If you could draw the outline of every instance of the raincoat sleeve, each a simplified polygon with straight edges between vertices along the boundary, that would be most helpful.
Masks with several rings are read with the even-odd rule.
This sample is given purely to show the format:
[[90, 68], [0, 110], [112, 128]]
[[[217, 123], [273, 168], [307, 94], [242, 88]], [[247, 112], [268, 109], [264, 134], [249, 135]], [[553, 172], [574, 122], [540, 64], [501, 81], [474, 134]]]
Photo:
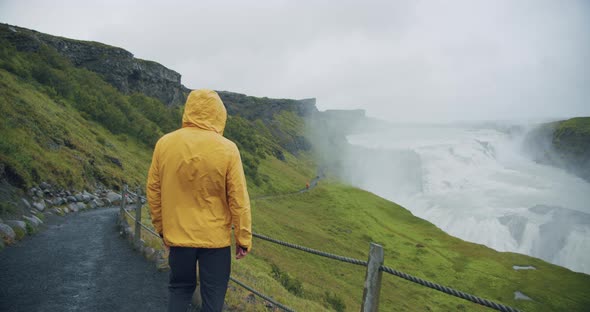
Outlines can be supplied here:
[[154, 151], [151, 165], [148, 173], [147, 188], [147, 199], [149, 204], [152, 223], [157, 233], [159, 233], [162, 237], [163, 233], [162, 224], [161, 201], [161, 188], [158, 155], [158, 144], [157, 143]]
[[248, 196], [246, 181], [240, 156], [238, 149], [235, 146], [228, 170], [226, 180], [227, 198], [234, 228], [234, 234], [237, 245], [246, 248], [249, 252], [252, 247], [251, 213], [249, 195]]

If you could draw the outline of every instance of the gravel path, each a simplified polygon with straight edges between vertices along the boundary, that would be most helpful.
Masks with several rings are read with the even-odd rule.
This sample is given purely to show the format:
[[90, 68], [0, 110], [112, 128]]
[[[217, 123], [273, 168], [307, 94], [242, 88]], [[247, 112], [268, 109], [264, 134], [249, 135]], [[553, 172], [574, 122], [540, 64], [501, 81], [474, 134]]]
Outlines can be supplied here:
[[46, 221], [46, 229], [0, 252], [0, 311], [165, 311], [167, 303], [167, 285], [168, 273], [157, 272], [154, 265], [132, 250], [129, 244], [119, 236], [116, 228], [117, 208], [107, 208], [88, 211], [63, 217], [52, 216]]

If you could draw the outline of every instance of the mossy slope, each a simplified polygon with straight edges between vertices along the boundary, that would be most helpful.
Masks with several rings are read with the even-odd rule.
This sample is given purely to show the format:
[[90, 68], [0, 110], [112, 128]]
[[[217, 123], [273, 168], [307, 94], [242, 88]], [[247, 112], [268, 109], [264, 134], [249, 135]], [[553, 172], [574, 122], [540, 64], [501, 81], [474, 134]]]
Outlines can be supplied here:
[[[430, 223], [414, 216], [404, 208], [368, 192], [330, 181], [322, 181], [317, 188], [309, 192], [253, 201], [254, 231], [282, 240], [358, 259], [366, 259], [370, 241], [383, 245], [385, 252], [385, 264], [399, 270], [428, 280], [527, 311], [584, 311], [590, 304], [590, 300], [586, 293], [590, 286], [590, 276], [563, 268], [532, 257], [519, 254], [498, 252], [484, 246], [467, 242], [450, 236]], [[250, 261], [238, 262], [234, 271], [237, 276], [257, 285], [265, 292], [303, 311], [308, 311], [309, 300], [329, 307], [327, 291], [336, 294], [346, 306], [347, 311], [359, 311], [365, 272], [363, 268], [311, 255], [256, 239], [255, 248]], [[485, 311], [485, 308], [406, 281], [390, 275], [384, 275], [380, 311]], [[271, 277], [273, 264], [302, 283], [303, 295], [298, 296], [288, 292], [285, 286]], [[514, 300], [514, 294], [518, 290], [535, 301]], [[533, 265], [537, 270], [515, 271], [513, 265]]]

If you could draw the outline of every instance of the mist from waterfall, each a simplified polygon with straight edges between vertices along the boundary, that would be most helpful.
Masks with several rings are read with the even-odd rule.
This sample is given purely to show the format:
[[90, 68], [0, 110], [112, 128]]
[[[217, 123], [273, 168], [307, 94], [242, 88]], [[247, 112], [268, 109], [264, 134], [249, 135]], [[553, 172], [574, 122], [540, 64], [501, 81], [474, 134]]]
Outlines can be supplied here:
[[415, 215], [431, 222], [451, 235], [473, 242], [483, 244], [499, 251], [508, 251], [526, 254], [581, 272], [590, 273], [590, 183], [561, 169], [539, 164], [533, 161], [534, 157], [523, 150], [523, 140], [528, 130], [522, 126], [489, 123], [482, 125], [465, 125], [397, 126], [384, 131], [364, 134], [349, 135], [346, 140], [354, 146], [342, 155], [343, 177], [352, 184], [403, 205]]

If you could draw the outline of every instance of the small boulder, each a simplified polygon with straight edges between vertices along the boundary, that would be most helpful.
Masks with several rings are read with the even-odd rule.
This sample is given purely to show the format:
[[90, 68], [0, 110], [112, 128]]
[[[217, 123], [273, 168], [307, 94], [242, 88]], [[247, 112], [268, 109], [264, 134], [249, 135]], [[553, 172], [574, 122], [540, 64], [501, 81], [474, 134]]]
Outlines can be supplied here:
[[78, 208], [77, 203], [69, 203], [67, 207], [68, 210], [69, 208], [69, 211], [76, 212], [78, 212]]
[[49, 183], [45, 182], [41, 182], [39, 186], [42, 190], [46, 190], [51, 188], [51, 185]]
[[83, 191], [82, 195], [85, 196], [87, 196], [91, 200], [96, 198], [96, 196], [90, 193], [85, 190], [86, 191]]
[[101, 199], [96, 199], [93, 201], [95, 201], [98, 207], [103, 207], [105, 206], [105, 202]]
[[51, 200], [47, 199], [43, 200], [45, 201], [46, 208], [47, 206], [48, 208], [52, 206], [53, 206], [53, 202]]
[[84, 204], [85, 203], [87, 203], [91, 201], [92, 199], [92, 197], [88, 195], [84, 194], [82, 196]]
[[9, 220], [5, 221], [5, 224], [9, 225], [14, 231], [16, 234], [16, 239], [19, 240], [27, 233], [26, 223], [24, 221], [16, 220]]
[[35, 222], [28, 219], [28, 217], [23, 216], [24, 218], [27, 229], [27, 233], [29, 234], [33, 234], [37, 232], [39, 227]]
[[66, 198], [68, 202], [73, 203], [73, 202], [77, 202], [77, 201], [76, 197], [72, 196], [73, 195], [68, 195]]
[[[37, 218], [42, 221], [45, 219], [45, 213], [42, 213], [35, 210], [31, 210], [32, 217], [33, 216]], [[45, 212], [48, 213], [49, 213], [49, 211]]]
[[27, 209], [31, 209], [32, 206], [31, 205], [25, 198], [21, 198], [21, 201], [23, 204]]
[[38, 202], [34, 202], [32, 205], [38, 210], [41, 211], [41, 212], [45, 210], [46, 206], [44, 201], [42, 200]]
[[73, 196], [75, 197], [77, 202], [83, 202], [84, 200], [84, 198], [82, 194], [80, 193], [78, 193]]
[[53, 200], [53, 205], [58, 206], [62, 205], [66, 203], [66, 200], [65, 199], [61, 197], [58, 197]]
[[3, 223], [0, 223], [0, 237], [1, 237], [0, 241], [4, 242], [7, 244], [12, 244], [16, 239], [16, 234], [14, 230], [8, 225]]
[[97, 200], [93, 200], [88, 203], [88, 207], [91, 209], [96, 209], [98, 206]]
[[112, 191], [109, 191], [106, 196], [106, 197], [110, 202], [112, 205], [116, 205], [120, 204], [122, 197], [121, 195]]
[[87, 205], [86, 204], [82, 202], [80, 202], [76, 203], [76, 204], [79, 210], [85, 210], [87, 209]]
[[143, 249], [144, 256], [149, 260], [154, 260], [155, 256], [155, 251], [154, 249], [150, 247], [147, 247]]
[[39, 219], [35, 217], [33, 217], [23, 216], [23, 219], [27, 221], [36, 228], [40, 226], [43, 222]]
[[532, 299], [523, 293], [519, 291], [515, 291], [514, 294], [514, 299], [516, 300], [520, 300], [531, 301], [534, 299]]
[[[30, 217], [37, 220], [39, 224], [43, 224], [43, 220], [38, 216], [36, 215], [32, 215], [34, 216]], [[43, 216], [42, 213], [41, 216]]]
[[44, 192], [42, 190], [38, 189], [35, 192], [35, 196], [37, 196], [39, 198], [43, 198], [44, 196]]
[[20, 229], [26, 230], [26, 225], [24, 221], [16, 220], [6, 220], [5, 223], [6, 224], [10, 226], [10, 227], [14, 229], [15, 228], [22, 228]]

